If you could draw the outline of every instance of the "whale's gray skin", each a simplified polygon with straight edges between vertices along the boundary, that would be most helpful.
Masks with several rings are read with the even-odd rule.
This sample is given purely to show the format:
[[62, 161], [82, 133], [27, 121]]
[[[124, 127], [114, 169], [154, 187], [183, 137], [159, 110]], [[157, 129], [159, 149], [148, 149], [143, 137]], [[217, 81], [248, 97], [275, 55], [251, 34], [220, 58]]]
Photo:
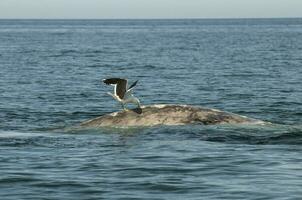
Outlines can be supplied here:
[[264, 124], [265, 122], [258, 120], [249, 118], [231, 113], [225, 112], [218, 110], [192, 106], [186, 105], [152, 105], [143, 107], [130, 110], [125, 110], [104, 115], [84, 122], [79, 125], [82, 127], [90, 127], [94, 128], [101, 127], [123, 127], [144, 126], [167, 125], [175, 125], [198, 124], [208, 125], [221, 124]]

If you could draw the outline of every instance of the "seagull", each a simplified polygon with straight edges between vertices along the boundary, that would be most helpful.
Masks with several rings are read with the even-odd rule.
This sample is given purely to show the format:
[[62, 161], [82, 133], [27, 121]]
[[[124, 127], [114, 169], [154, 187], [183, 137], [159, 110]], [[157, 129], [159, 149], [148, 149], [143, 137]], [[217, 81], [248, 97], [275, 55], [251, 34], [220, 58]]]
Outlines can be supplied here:
[[114, 87], [114, 94], [107, 92], [107, 94], [108, 94], [114, 98], [116, 100], [121, 103], [123, 110], [127, 110], [125, 108], [125, 104], [129, 103], [133, 103], [137, 105], [139, 109], [141, 107], [139, 99], [133, 96], [132, 93], [133, 88], [135, 87], [138, 81], [139, 80], [135, 81], [127, 90], [127, 85], [128, 81], [126, 79], [116, 78], [109, 78], [107, 79], [103, 79], [103, 82], [108, 85], [113, 85]]

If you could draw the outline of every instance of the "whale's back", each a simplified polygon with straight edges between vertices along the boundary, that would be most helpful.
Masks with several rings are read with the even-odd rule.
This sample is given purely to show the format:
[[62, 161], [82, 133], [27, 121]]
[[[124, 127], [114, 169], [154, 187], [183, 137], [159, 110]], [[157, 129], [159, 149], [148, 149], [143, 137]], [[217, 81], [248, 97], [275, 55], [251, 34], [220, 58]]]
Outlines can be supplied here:
[[205, 108], [186, 105], [153, 105], [149, 106], [144, 106], [139, 109], [134, 109], [107, 114], [84, 122], [80, 126], [87, 127], [101, 127], [112, 126], [117, 127], [140, 126], [170, 125], [202, 124], [206, 125], [217, 124], [234, 124], [247, 123], [251, 124], [260, 123], [264, 123], [263, 121], [249, 118], [235, 114], [214, 109]]

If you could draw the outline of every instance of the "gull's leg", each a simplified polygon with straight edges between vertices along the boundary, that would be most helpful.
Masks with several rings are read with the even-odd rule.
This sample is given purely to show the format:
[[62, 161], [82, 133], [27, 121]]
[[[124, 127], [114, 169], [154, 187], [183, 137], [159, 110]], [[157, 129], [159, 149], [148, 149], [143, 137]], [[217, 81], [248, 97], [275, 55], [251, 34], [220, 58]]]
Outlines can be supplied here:
[[121, 102], [122, 107], [125, 112], [126, 110], [124, 103]]

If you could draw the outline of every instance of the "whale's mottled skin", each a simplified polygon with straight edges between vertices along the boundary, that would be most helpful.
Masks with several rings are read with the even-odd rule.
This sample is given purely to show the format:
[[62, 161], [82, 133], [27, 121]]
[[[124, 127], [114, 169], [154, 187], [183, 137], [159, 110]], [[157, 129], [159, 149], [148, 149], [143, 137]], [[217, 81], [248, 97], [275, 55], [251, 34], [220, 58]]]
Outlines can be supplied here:
[[175, 125], [198, 124], [208, 125], [219, 124], [264, 124], [265, 122], [260, 120], [254, 119], [249, 118], [235, 114], [214, 109], [205, 108], [186, 105], [151, 105], [149, 106], [143, 106], [139, 109], [125, 110], [104, 115], [84, 122], [79, 125], [82, 127], [90, 127], [94, 128], [101, 127], [120, 127], [143, 126], [168, 125]]

